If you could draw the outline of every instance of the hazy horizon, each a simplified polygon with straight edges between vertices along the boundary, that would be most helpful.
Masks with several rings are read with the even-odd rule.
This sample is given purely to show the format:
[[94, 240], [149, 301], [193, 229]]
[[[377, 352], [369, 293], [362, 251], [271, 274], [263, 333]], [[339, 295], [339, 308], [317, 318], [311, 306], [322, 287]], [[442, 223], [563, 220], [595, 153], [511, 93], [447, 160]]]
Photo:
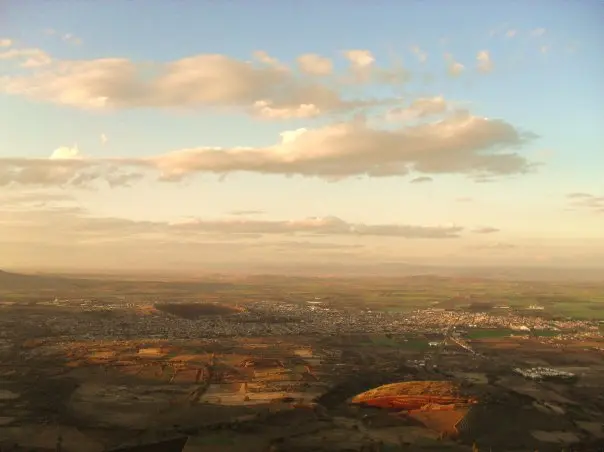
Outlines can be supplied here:
[[[198, 271], [257, 272], [266, 267], [288, 272], [304, 268], [343, 273], [394, 265], [529, 269], [604, 269], [604, 152], [602, 95], [604, 36], [597, 2], [470, 3], [440, 4], [438, 14], [426, 3], [357, 6], [310, 0], [301, 8], [288, 4], [188, 2], [186, 9], [167, 2], [144, 2], [149, 21], [139, 21], [141, 2], [12, 2], [3, 6], [0, 40], [0, 108], [6, 115], [0, 133], [0, 270], [92, 272], [148, 272], [189, 273]], [[380, 25], [365, 33], [369, 23]]]

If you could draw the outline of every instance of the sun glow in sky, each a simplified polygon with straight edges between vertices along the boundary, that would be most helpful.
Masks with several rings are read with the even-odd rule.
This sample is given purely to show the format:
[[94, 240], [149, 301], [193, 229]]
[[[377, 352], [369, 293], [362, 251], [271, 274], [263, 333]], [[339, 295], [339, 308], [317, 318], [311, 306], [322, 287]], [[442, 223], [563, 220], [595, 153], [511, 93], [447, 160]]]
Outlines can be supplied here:
[[280, 264], [413, 262], [439, 264], [604, 266], [604, 58], [604, 6], [598, 1], [468, 2], [328, 2], [215, 1], [177, 2], [135, 0], [126, 2], [6, 2], [0, 16], [0, 268], [80, 269], [253, 267], [261, 263]]

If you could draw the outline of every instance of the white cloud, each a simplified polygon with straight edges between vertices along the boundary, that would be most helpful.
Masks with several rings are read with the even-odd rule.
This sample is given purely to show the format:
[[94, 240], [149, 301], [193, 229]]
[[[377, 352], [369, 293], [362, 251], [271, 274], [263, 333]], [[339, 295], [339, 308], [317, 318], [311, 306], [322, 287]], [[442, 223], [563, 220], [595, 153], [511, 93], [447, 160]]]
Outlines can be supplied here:
[[106, 134], [102, 133], [100, 136], [100, 141], [102, 145], [105, 145], [109, 140]]
[[478, 52], [476, 57], [477, 63], [477, 67], [480, 72], [485, 73], [492, 71], [493, 65], [489, 51], [483, 50]]
[[302, 72], [313, 75], [325, 76], [333, 74], [333, 63], [329, 58], [325, 57], [315, 54], [304, 54], [299, 56], [297, 60], [298, 66]]
[[542, 54], [546, 54], [549, 53], [550, 47], [546, 45], [540, 46], [540, 49], [539, 49]]
[[77, 159], [81, 158], [78, 147], [74, 146], [75, 147], [62, 147], [58, 148], [51, 154], [50, 159], [54, 160], [65, 159], [69, 160], [70, 159]]
[[13, 45], [13, 41], [11, 39], [5, 38], [1, 38], [0, 41], [0, 47], [10, 47]]
[[[520, 132], [506, 122], [478, 117], [463, 111], [458, 111], [438, 121], [384, 129], [372, 127], [362, 120], [333, 124], [314, 129], [301, 129], [281, 134], [281, 142], [267, 147], [212, 148], [204, 147], [179, 150], [156, 156], [143, 158], [99, 159], [79, 158], [79, 153], [72, 148], [62, 148], [54, 153], [52, 159], [0, 158], [0, 186], [13, 184], [66, 185], [82, 186], [103, 180], [112, 185], [128, 184], [146, 174], [152, 175], [158, 173], [161, 180], [177, 181], [189, 175], [200, 173], [226, 174], [239, 171], [272, 174], [314, 176], [332, 180], [361, 175], [377, 177], [406, 175], [413, 171], [426, 175], [443, 174], [463, 174], [476, 179], [528, 172], [534, 165], [514, 150], [535, 137], [529, 133]], [[418, 102], [414, 108], [424, 108], [424, 113], [443, 104], [433, 100], [430, 102]]]

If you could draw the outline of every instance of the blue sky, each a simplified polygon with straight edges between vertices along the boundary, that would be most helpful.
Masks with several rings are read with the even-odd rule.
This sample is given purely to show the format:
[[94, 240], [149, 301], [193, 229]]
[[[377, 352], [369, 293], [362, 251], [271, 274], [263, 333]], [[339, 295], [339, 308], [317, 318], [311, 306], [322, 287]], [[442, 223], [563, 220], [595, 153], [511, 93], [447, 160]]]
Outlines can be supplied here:
[[[251, 231], [266, 229], [256, 241], [282, 239], [272, 222], [301, 221], [308, 217], [336, 217], [349, 224], [385, 226], [462, 227], [466, 232], [487, 225], [498, 232], [467, 234], [446, 243], [438, 239], [409, 240], [390, 233], [354, 235], [302, 227], [291, 240], [307, 239], [356, 244], [375, 259], [401, 260], [411, 257], [441, 260], [445, 254], [489, 262], [516, 262], [537, 256], [542, 261], [563, 259], [570, 248], [575, 260], [604, 258], [604, 186], [600, 180], [604, 162], [604, 87], [604, 33], [601, 28], [604, 9], [600, 2], [535, 1], [531, 2], [376, 2], [372, 4], [344, 1], [271, 2], [215, 1], [138, 1], [118, 2], [13, 2], [5, 6], [0, 24], [5, 45], [0, 52], [0, 110], [4, 113], [0, 139], [0, 175], [11, 159], [35, 159], [17, 163], [22, 179], [7, 177], [0, 189], [9, 198], [62, 193], [79, 205], [90, 224], [107, 216], [132, 221], [173, 222], [192, 217], [224, 222], [220, 239], [206, 235], [211, 226], [201, 225], [201, 242], [242, 239], [229, 232], [235, 210], [259, 210], [265, 214], [243, 216]], [[369, 108], [276, 119], [250, 114], [251, 104], [226, 109], [202, 103], [164, 105], [149, 93], [137, 100], [109, 85], [118, 82], [116, 74], [94, 76], [96, 60], [117, 57], [139, 70], [153, 64], [157, 74], [171, 70], [164, 64], [200, 54], [221, 54], [232, 60], [251, 61], [255, 51], [263, 51], [294, 71], [298, 56], [311, 53], [332, 59], [335, 71], [327, 78], [315, 77], [312, 82], [326, 85], [344, 99], [390, 98], [391, 102]], [[417, 157], [412, 174], [387, 177], [367, 176], [362, 162], [369, 158], [376, 166], [385, 162], [358, 152], [342, 159], [342, 154], [354, 148], [329, 148], [329, 138], [286, 149], [299, 153], [291, 172], [310, 171], [320, 177], [286, 176], [280, 171], [254, 170], [261, 165], [275, 165], [275, 160], [258, 163], [264, 154], [255, 153], [244, 162], [224, 161], [245, 171], [217, 171], [205, 160], [195, 160], [196, 170], [176, 161], [172, 152], [192, 148], [198, 157], [206, 147], [228, 149], [239, 146], [262, 149], [279, 144], [281, 132], [303, 128], [311, 131], [350, 121], [360, 112], [376, 127], [399, 128], [436, 124], [462, 108], [472, 117], [506, 121], [517, 133], [533, 133], [535, 138], [515, 148], [498, 130], [471, 132], [489, 142], [480, 152], [517, 152], [527, 163], [540, 161], [537, 171], [526, 173], [497, 168], [486, 183], [477, 182], [467, 161], [460, 134], [441, 142], [453, 148], [431, 150], [440, 160]], [[91, 187], [74, 183], [78, 176], [61, 166], [42, 176], [36, 172], [57, 148], [76, 148], [88, 165], [105, 165], [107, 159], [139, 159], [131, 167], [149, 169], [145, 158], [158, 155], [161, 169], [186, 170], [188, 176], [180, 182], [159, 181], [150, 177], [110, 189], [100, 178]], [[379, 82], [343, 84], [341, 77], [352, 75], [344, 50], [365, 50], [373, 56], [372, 73], [403, 68], [411, 80], [388, 87]], [[415, 99], [443, 99], [447, 109], [403, 124], [383, 119], [390, 110], [409, 108]], [[314, 152], [336, 153], [344, 179], [321, 173], [330, 160], [320, 160], [321, 167], [298, 167]], [[109, 91], [113, 108], [88, 108], [83, 104]], [[463, 131], [442, 126], [433, 133], [422, 129], [422, 139], [431, 144], [436, 137]], [[45, 63], [22, 67], [24, 50], [45, 55]], [[491, 70], [477, 71], [477, 53], [487, 52]], [[34, 248], [36, 234], [17, 229], [24, 236], [22, 248]], [[302, 105], [315, 101], [289, 95], [285, 84], [275, 99], [294, 98]], [[149, 80], [139, 77], [128, 89], [135, 93]], [[349, 254], [331, 252], [325, 259], [348, 259]], [[453, 63], [464, 65], [458, 75], [447, 73]], [[142, 234], [127, 245], [139, 250]], [[424, 175], [430, 182], [413, 184], [409, 181]], [[183, 71], [174, 80], [193, 83]], [[408, 140], [400, 150], [415, 155]], [[83, 220], [65, 216], [62, 225]], [[38, 215], [48, 215], [49, 200]], [[115, 246], [133, 236], [117, 237]], [[89, 67], [92, 75], [77, 79]], [[61, 180], [61, 171], [73, 179]], [[424, 146], [418, 137], [412, 145]], [[586, 195], [568, 198], [573, 192]]]

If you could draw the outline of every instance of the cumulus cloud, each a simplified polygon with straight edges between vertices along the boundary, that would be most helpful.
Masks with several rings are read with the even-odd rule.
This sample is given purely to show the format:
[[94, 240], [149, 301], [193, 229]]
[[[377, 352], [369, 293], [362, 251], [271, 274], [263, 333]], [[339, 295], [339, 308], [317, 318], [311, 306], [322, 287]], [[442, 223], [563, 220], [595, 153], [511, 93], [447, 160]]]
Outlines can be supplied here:
[[426, 117], [445, 113], [448, 109], [448, 105], [445, 99], [441, 96], [419, 98], [411, 102], [411, 104], [407, 107], [398, 107], [391, 110], [387, 113], [387, 119], [392, 120], [403, 120], [403, 121]]
[[81, 158], [79, 150], [77, 146], [72, 147], [61, 147], [54, 150], [50, 157], [51, 160], [72, 159], [77, 159]]
[[[88, 60], [45, 61], [49, 65], [45, 70], [0, 78], [0, 90], [8, 94], [25, 96], [32, 99], [92, 110], [152, 107], [157, 108], [174, 108], [232, 107], [248, 109], [255, 114], [263, 114], [273, 118], [306, 117], [318, 114], [350, 110], [367, 104], [367, 100], [344, 100], [337, 90], [311, 78], [300, 76], [264, 52], [255, 52], [256, 62], [240, 61], [220, 54], [201, 54], [165, 63], [136, 63], [124, 58], [107, 58]], [[345, 53], [352, 65], [360, 70], [372, 64], [373, 58], [369, 51], [354, 50]], [[11, 49], [0, 54], [0, 58], [14, 58], [28, 56], [31, 65], [34, 58], [41, 60], [45, 54], [33, 54], [40, 51]], [[315, 59], [311, 62], [308, 57], [303, 59], [308, 70], [314, 60], [314, 71], [326, 71], [325, 61]]]
[[477, 117], [464, 112], [459, 112], [437, 122], [393, 129], [377, 129], [360, 122], [335, 124], [316, 129], [299, 131], [295, 137], [273, 146], [264, 148], [239, 148], [235, 149], [207, 148], [188, 149], [172, 152], [149, 160], [166, 175], [177, 178], [197, 172], [227, 173], [237, 171], [327, 177], [346, 177], [355, 175], [382, 176], [406, 175], [411, 170], [427, 174], [449, 173], [466, 174], [509, 174], [528, 171], [531, 166], [524, 157], [514, 152], [507, 152], [502, 149], [517, 147], [533, 137], [529, 134], [521, 133], [505, 122]]
[[79, 153], [70, 148], [62, 148], [54, 153], [51, 159], [0, 158], [0, 186], [13, 184], [68, 185], [82, 186], [102, 180], [113, 185], [128, 184], [146, 174], [159, 174], [160, 180], [175, 181], [196, 173], [226, 174], [236, 172], [312, 176], [333, 180], [354, 176], [365, 175], [370, 177], [401, 176], [415, 171], [424, 175], [447, 174], [463, 174], [477, 179], [501, 175], [525, 173], [535, 166], [515, 150], [534, 138], [532, 134], [519, 131], [505, 121], [482, 118], [463, 111], [458, 111], [435, 122], [389, 128], [376, 128], [363, 121], [337, 123], [314, 129], [300, 129], [282, 134], [282, 141], [272, 146], [228, 148], [204, 147], [178, 150], [155, 156], [141, 158], [103, 159], [81, 158]]
[[315, 54], [303, 54], [297, 58], [298, 66], [302, 72], [313, 75], [317, 75], [322, 76], [331, 75], [333, 71], [333, 63], [329, 58], [325, 57]]
[[5, 38], [0, 38], [0, 47], [11, 47], [13, 43], [13, 42], [11, 39]]
[[102, 133], [100, 136], [100, 141], [102, 145], [104, 145], [108, 142], [108, 138], [106, 134]]
[[581, 192], [575, 192], [567, 195], [571, 207], [578, 208], [596, 213], [604, 213], [604, 196], [599, 196]]
[[476, 57], [478, 72], [487, 73], [493, 70], [493, 65], [489, 51], [484, 50], [478, 52]]

